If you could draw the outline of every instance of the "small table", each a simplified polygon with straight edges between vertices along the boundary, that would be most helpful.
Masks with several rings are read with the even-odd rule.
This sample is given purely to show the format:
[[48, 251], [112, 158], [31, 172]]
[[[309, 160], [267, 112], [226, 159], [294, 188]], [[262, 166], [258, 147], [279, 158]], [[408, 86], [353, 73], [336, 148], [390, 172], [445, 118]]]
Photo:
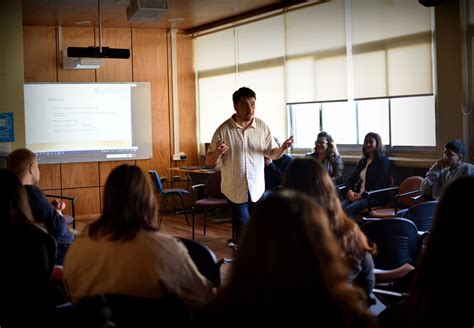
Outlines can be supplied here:
[[191, 184], [201, 184], [201, 183], [205, 184], [207, 180], [208, 176], [216, 171], [215, 169], [210, 169], [202, 167], [197, 167], [189, 166], [187, 167], [175, 167], [169, 168], [170, 171], [175, 172], [183, 173], [189, 176], [191, 181]]

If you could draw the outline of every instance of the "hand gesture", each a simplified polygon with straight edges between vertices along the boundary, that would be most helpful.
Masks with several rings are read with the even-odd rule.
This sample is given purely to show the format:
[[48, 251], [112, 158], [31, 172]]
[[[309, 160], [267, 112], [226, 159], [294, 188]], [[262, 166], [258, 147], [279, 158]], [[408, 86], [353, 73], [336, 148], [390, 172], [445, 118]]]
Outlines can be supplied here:
[[228, 146], [224, 140], [218, 140], [216, 143], [216, 151], [220, 154], [218, 155], [222, 155], [228, 151], [230, 147]]
[[293, 136], [291, 136], [286, 140], [284, 141], [281, 147], [284, 149], [282, 150], [286, 150], [292, 146], [293, 142]]

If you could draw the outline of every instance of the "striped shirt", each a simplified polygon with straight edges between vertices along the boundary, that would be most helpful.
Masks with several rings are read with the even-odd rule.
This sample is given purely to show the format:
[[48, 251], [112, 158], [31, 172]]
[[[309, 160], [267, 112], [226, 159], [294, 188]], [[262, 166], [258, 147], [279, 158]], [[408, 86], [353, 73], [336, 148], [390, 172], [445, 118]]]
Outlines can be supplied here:
[[269, 127], [260, 119], [254, 118], [251, 124], [245, 129], [237, 124], [232, 117], [218, 127], [213, 136], [212, 141], [208, 149], [208, 153], [213, 153], [216, 149], [216, 144], [218, 140], [223, 141], [231, 148], [221, 157], [221, 191], [231, 202], [239, 204], [244, 203], [249, 201], [248, 197], [249, 193], [252, 202], [257, 202], [265, 190], [264, 167], [264, 156], [268, 156], [274, 148], [278, 147], [271, 134]]

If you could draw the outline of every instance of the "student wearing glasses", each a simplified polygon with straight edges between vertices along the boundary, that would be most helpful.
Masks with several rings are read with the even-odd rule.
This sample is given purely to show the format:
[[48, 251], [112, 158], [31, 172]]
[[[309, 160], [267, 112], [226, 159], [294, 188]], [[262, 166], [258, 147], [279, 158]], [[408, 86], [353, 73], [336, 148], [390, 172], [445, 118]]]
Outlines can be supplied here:
[[306, 156], [312, 157], [321, 162], [328, 172], [334, 184], [338, 184], [343, 183], [344, 177], [344, 164], [341, 157], [338, 152], [336, 144], [330, 134], [322, 130], [318, 135], [315, 144], [314, 151]]

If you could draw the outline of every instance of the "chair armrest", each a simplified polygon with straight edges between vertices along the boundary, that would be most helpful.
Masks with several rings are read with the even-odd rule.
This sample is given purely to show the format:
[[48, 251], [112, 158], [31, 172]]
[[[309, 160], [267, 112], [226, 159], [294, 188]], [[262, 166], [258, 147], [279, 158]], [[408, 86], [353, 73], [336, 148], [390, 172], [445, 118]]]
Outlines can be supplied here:
[[46, 197], [51, 198], [56, 198], [69, 200], [73, 202], [75, 202], [77, 199], [77, 197], [66, 196], [62, 195], [50, 194], [45, 194]]
[[70, 196], [51, 194], [45, 194], [46, 197], [50, 198], [54, 198], [65, 199], [71, 201], [71, 212], [72, 222], [73, 229], [76, 229], [76, 223], [75, 204], [77, 199], [78, 198], [74, 196]]
[[388, 270], [374, 269], [375, 278], [377, 283], [384, 282], [392, 281], [403, 277], [411, 271], [415, 269], [411, 264], [407, 263], [406, 263], [401, 266], [397, 268], [390, 270]]
[[193, 199], [193, 203], [197, 200], [202, 199], [207, 197], [207, 188], [206, 184], [197, 184], [191, 186], [192, 195]]
[[373, 196], [381, 193], [390, 192], [397, 190], [399, 190], [399, 186], [394, 186], [396, 187], [390, 187], [384, 188], [368, 191], [364, 191], [362, 195], [362, 197], [367, 198], [368, 202], [368, 211], [369, 213], [372, 209], [371, 206], [371, 197], [373, 197]]

